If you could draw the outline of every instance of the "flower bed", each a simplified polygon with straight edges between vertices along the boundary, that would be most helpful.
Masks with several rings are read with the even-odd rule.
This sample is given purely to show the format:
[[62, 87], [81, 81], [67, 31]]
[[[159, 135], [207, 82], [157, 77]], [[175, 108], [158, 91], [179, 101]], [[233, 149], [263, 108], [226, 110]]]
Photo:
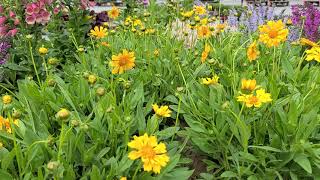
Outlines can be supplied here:
[[210, 13], [211, 7], [194, 6], [186, 1], [182, 4], [172, 1], [160, 6], [153, 1], [129, 4], [125, 10], [113, 6], [110, 11], [96, 14], [87, 10], [94, 3], [87, 0], [64, 2], [50, 0], [6, 2], [0, 6], [0, 88], [2, 96], [0, 122], [0, 177], [6, 179], [108, 179], [135, 180], [166, 179], [314, 179], [320, 177], [319, 121], [320, 59], [318, 9], [311, 7], [294, 7], [292, 16], [274, 16], [272, 9], [248, 6], [248, 11], [231, 9], [223, 16]]

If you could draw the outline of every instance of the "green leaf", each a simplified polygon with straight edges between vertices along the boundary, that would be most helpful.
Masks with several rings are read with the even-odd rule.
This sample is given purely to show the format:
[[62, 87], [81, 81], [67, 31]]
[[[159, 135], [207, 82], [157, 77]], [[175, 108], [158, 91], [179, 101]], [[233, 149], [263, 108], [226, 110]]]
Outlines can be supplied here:
[[298, 154], [300, 155], [295, 156], [294, 161], [298, 164], [306, 171], [310, 174], [312, 173], [312, 168], [309, 160], [307, 156], [303, 154]]
[[13, 177], [9, 174], [11, 173], [9, 173], [4, 170], [0, 169], [0, 174], [1, 180], [13, 180]]
[[178, 132], [179, 128], [180, 127], [169, 127], [165, 129], [156, 133], [156, 135], [160, 137], [162, 139], [167, 139], [171, 137], [176, 133]]
[[248, 146], [249, 148], [253, 148], [262, 149], [268, 151], [279, 152], [283, 152], [280, 150], [272, 147], [266, 146]]
[[90, 175], [90, 179], [94, 179], [97, 180], [102, 179], [100, 173], [99, 168], [97, 166], [93, 165], [92, 168]]
[[225, 177], [229, 178], [233, 177], [237, 177], [237, 174], [231, 171], [226, 171], [220, 175], [222, 176], [220, 177]]

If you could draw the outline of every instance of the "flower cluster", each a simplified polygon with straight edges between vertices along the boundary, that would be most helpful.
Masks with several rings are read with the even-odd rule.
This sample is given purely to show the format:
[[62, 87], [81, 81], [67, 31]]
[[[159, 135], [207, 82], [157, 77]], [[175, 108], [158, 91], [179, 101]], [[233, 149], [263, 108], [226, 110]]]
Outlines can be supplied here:
[[[11, 134], [12, 132], [12, 128], [10, 120], [12, 119], [2, 117], [1, 115], [0, 117], [0, 130], [6, 130], [6, 132]], [[13, 121], [13, 125], [14, 124], [17, 126], [19, 126], [18, 120], [16, 119], [12, 120]]]
[[18, 30], [16, 27], [17, 24], [18, 26], [20, 22], [19, 18], [17, 18], [15, 13], [12, 11], [10, 11], [6, 14], [3, 7], [0, 4], [0, 37], [12, 37], [16, 35], [18, 31]]
[[38, 0], [37, 2], [29, 3], [26, 6], [25, 11], [26, 17], [25, 15], [25, 20], [27, 24], [32, 25], [36, 23], [43, 24], [41, 25], [48, 23], [50, 19], [51, 15], [51, 13], [46, 9], [46, 5], [50, 5], [52, 2], [52, 0]]
[[318, 41], [320, 38], [319, 30], [320, 22], [320, 10], [311, 5], [305, 8], [306, 7], [295, 5], [293, 6], [292, 7], [292, 22], [295, 26], [299, 27], [303, 26], [303, 30], [306, 38], [307, 37], [309, 39], [313, 41]]
[[0, 64], [2, 64], [6, 63], [9, 57], [9, 50], [11, 47], [11, 45], [7, 39], [0, 39]]
[[262, 107], [260, 106], [264, 103], [267, 103], [272, 101], [270, 93], [266, 93], [264, 88], [259, 88], [259, 86], [256, 86], [256, 80], [252, 79], [254, 80], [248, 79], [250, 80], [244, 79], [243, 79], [241, 83], [241, 89], [248, 92], [249, 90], [249, 94], [242, 94], [237, 97], [237, 101], [239, 102], [243, 102], [248, 107]]

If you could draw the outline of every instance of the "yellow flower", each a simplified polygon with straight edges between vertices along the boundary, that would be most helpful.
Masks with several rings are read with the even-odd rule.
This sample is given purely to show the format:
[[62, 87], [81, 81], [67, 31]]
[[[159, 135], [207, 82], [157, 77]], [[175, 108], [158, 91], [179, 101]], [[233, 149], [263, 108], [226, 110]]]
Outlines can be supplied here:
[[169, 157], [167, 153], [166, 147], [164, 143], [159, 143], [157, 142], [157, 138], [154, 136], [149, 136], [146, 134], [143, 135], [138, 137], [136, 136], [132, 137], [135, 138], [127, 144], [129, 147], [136, 150], [131, 151], [128, 156], [130, 160], [135, 160], [139, 158], [141, 158], [142, 163], [143, 161], [143, 165], [144, 171], [148, 172], [152, 171], [155, 173], [159, 174], [162, 167], [165, 167], [169, 161]]
[[223, 24], [218, 24], [215, 26], [216, 32], [217, 33], [223, 32], [224, 30], [227, 26], [225, 23], [221, 23]]
[[300, 44], [303, 45], [307, 45], [313, 47], [320, 47], [318, 44], [310, 40], [305, 38], [301, 38], [300, 40]]
[[93, 30], [92, 28], [90, 31], [90, 35], [98, 39], [103, 38], [106, 36], [107, 36], [108, 32], [107, 34], [107, 29], [101, 26], [95, 26]]
[[200, 17], [199, 16], [195, 16], [194, 19], [197, 23], [198, 22], [200, 21]]
[[208, 56], [211, 50], [211, 47], [207, 44], [205, 44], [205, 48], [203, 52], [202, 53], [201, 58], [201, 62], [204, 63]]
[[237, 97], [237, 101], [242, 102], [244, 102], [247, 107], [262, 107], [260, 106], [264, 103], [267, 103], [272, 101], [270, 93], [266, 93], [264, 89], [260, 89], [256, 91], [256, 95], [252, 94], [246, 95], [248, 94], [243, 94]]
[[202, 78], [202, 84], [207, 85], [214, 85], [218, 84], [219, 78], [217, 75], [215, 75], [211, 78]]
[[3, 143], [1, 141], [0, 143], [0, 148], [4, 147], [3, 146]]
[[2, 100], [3, 104], [5, 104], [6, 105], [11, 103], [12, 101], [12, 97], [9, 95], [4, 95], [3, 97], [2, 95]]
[[256, 81], [254, 78], [253, 80], [249, 79], [248, 80], [246, 79], [242, 79], [241, 84], [241, 88], [242, 90], [246, 90], [253, 91], [256, 87]]
[[146, 29], [145, 32], [145, 34], [151, 34], [155, 33], [155, 29], [149, 28], [151, 29]]
[[108, 11], [108, 16], [113, 19], [115, 19], [119, 16], [120, 12], [120, 10], [116, 7], [114, 5], [110, 11]]
[[201, 19], [200, 22], [201, 25], [207, 25], [208, 23], [208, 18], [203, 18], [205, 19]]
[[[5, 129], [7, 132], [8, 133], [12, 133], [12, 128], [10, 123], [10, 119], [7, 118], [6, 120], [4, 117], [0, 116], [0, 130], [3, 130], [5, 127]], [[19, 125], [18, 121], [16, 118], [14, 121], [13, 119], [13, 124], [17, 125], [18, 127]]]
[[257, 59], [260, 54], [260, 51], [258, 50], [256, 41], [255, 41], [251, 44], [250, 44], [247, 50], [247, 56], [250, 62], [252, 62], [252, 61]]
[[194, 11], [190, 10], [192, 11], [181, 12], [181, 14], [183, 17], [190, 18], [194, 13]]
[[256, 96], [252, 94], [246, 95], [248, 94], [245, 94], [241, 95], [237, 97], [237, 101], [242, 102], [244, 102], [247, 107], [261, 107], [262, 103], [257, 96]]
[[271, 96], [271, 94], [270, 93], [266, 93], [264, 89], [258, 89], [260, 90], [256, 90], [256, 95], [259, 100], [263, 103], [267, 103], [272, 101]]
[[194, 6], [194, 12], [199, 15], [202, 15], [206, 13], [206, 11], [205, 7], [201, 6]]
[[266, 25], [263, 25], [259, 27], [260, 35], [258, 40], [265, 44], [269, 47], [276, 47], [282, 42], [286, 41], [289, 31], [285, 26], [281, 20], [277, 20], [279, 21], [268, 21]]
[[310, 49], [305, 51], [306, 53], [306, 60], [309, 61], [316, 60], [314, 61], [320, 62], [320, 47], [313, 47]]
[[139, 19], [137, 19], [133, 21], [133, 26], [143, 26], [142, 21]]
[[153, 104], [152, 107], [156, 115], [160, 116], [161, 117], [169, 117], [171, 116], [171, 112], [172, 112], [169, 108], [168, 106], [160, 106], [160, 108], [157, 104]]
[[42, 55], [46, 55], [48, 53], [48, 49], [44, 47], [40, 47], [38, 50], [38, 52]]
[[118, 54], [119, 55], [113, 55], [112, 57], [111, 66], [113, 67], [112, 72], [114, 74], [120, 74], [124, 73], [124, 71], [132, 69], [135, 65], [135, 56], [134, 52], [128, 52], [127, 50], [123, 50], [123, 52]]
[[209, 27], [205, 25], [201, 25], [203, 26], [199, 26], [197, 29], [197, 33], [198, 37], [202, 38], [206, 38], [210, 37], [212, 33]]
[[127, 178], [125, 177], [121, 177], [120, 180], [127, 180]]

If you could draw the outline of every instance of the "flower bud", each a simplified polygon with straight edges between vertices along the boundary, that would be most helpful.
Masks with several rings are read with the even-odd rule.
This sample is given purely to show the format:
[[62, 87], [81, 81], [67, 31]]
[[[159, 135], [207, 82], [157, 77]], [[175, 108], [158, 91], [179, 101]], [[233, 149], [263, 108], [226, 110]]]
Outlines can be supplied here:
[[8, 95], [4, 95], [3, 97], [2, 95], [2, 100], [3, 104], [7, 105], [11, 103], [12, 101], [12, 96]]
[[62, 108], [56, 115], [58, 119], [65, 120], [69, 118], [70, 116], [70, 111], [64, 108]]
[[47, 82], [49, 86], [54, 86], [56, 83], [57, 82], [53, 79], [49, 79]]
[[15, 119], [19, 119], [21, 116], [21, 112], [19, 110], [15, 110], [15, 108], [12, 114], [12, 117]]
[[57, 65], [59, 61], [57, 58], [49, 58], [48, 61], [49, 64], [52, 65]]
[[104, 96], [105, 94], [105, 88], [101, 87], [100, 87], [96, 90], [96, 94], [99, 96]]
[[57, 170], [59, 166], [59, 162], [57, 161], [50, 161], [47, 165], [47, 169], [51, 171], [53, 171]]
[[77, 120], [72, 120], [71, 123], [72, 126], [75, 127], [79, 126], [80, 122]]
[[90, 75], [89, 74], [88, 79], [89, 84], [90, 84], [92, 85], [96, 83], [97, 79], [98, 78], [94, 75]]

